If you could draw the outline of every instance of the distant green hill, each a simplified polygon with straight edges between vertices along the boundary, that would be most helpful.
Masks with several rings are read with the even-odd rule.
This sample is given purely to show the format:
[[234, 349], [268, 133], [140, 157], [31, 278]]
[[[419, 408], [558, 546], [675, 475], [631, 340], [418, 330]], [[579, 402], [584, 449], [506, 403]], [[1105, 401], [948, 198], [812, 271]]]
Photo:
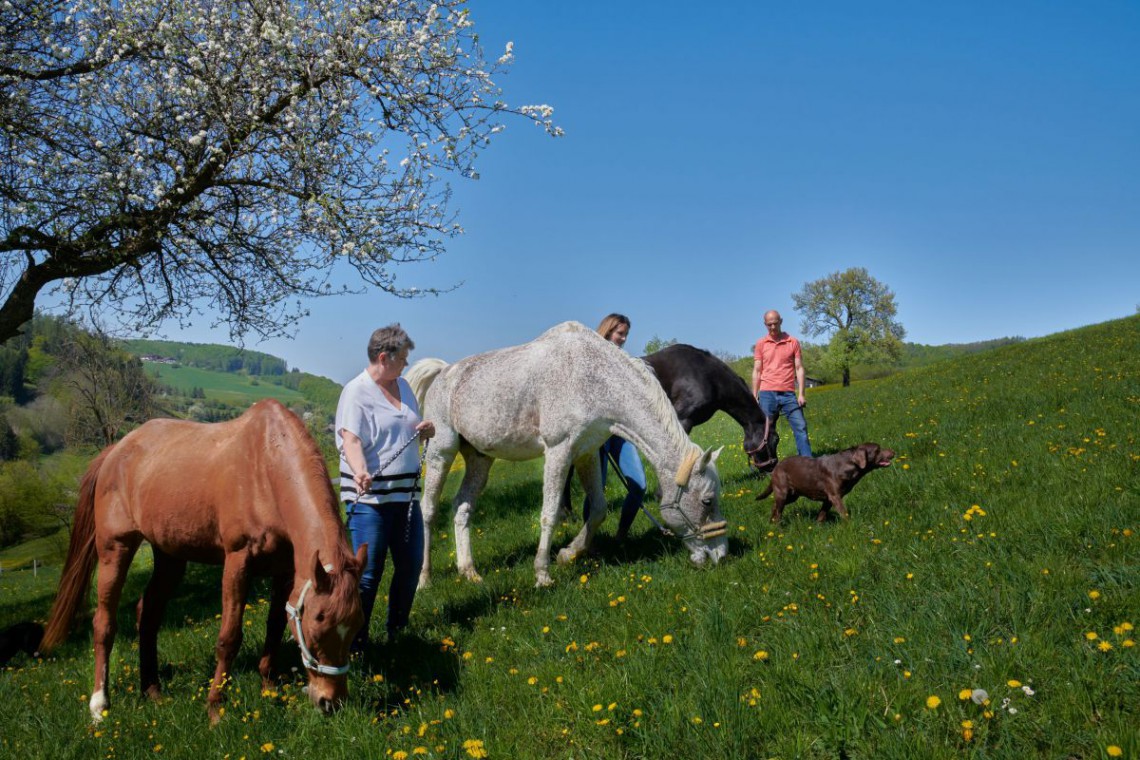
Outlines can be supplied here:
[[162, 364], [144, 360], [144, 368], [161, 383], [189, 396], [196, 388], [203, 392], [204, 398], [239, 405], [247, 405], [264, 398], [274, 398], [287, 405], [304, 401], [305, 397], [300, 391], [274, 384], [258, 377], [186, 366]]
[[[904, 343], [902, 355], [898, 363], [893, 365], [855, 365], [852, 369], [852, 380], [865, 380], [890, 375], [904, 370], [922, 367], [963, 356], [992, 350], [1025, 341], [1023, 337], [1006, 337], [997, 339], [969, 343], [934, 345]], [[804, 360], [808, 376], [819, 380], [826, 384], [840, 382], [838, 377], [831, 377], [819, 370], [820, 364], [816, 357], [823, 347], [803, 342]], [[750, 383], [753, 361], [752, 356], [746, 356], [729, 363], [738, 374]]]
[[289, 368], [283, 359], [269, 354], [218, 344], [200, 344], [171, 341], [135, 339], [122, 342], [125, 350], [142, 358], [149, 373], [177, 392], [240, 407], [249, 405], [263, 398], [275, 398], [288, 405], [297, 405], [306, 402], [330, 417], [334, 414], [341, 386], [330, 379]]

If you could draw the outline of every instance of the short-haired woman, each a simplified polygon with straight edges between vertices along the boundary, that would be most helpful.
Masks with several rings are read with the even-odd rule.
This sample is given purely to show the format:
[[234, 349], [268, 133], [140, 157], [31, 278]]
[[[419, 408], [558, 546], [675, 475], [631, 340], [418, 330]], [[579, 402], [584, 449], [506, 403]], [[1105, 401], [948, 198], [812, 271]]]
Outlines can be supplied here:
[[346, 504], [347, 524], [354, 550], [368, 543], [368, 560], [359, 583], [365, 622], [352, 646], [358, 652], [368, 643], [369, 623], [388, 552], [393, 560], [386, 628], [389, 640], [407, 625], [423, 557], [423, 520], [419, 502], [420, 452], [414, 438], [425, 441], [435, 435], [433, 423], [422, 420], [417, 402], [407, 381], [400, 377], [414, 343], [398, 323], [374, 330], [367, 347], [368, 366], [345, 385], [339, 400], [335, 420], [335, 436], [340, 455], [340, 493]]

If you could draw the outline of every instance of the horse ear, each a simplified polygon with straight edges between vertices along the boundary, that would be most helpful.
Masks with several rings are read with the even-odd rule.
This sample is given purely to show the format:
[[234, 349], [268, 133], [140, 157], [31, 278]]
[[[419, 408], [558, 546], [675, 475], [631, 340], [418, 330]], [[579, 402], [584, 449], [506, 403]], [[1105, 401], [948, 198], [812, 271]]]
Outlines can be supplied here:
[[697, 472], [704, 472], [708, 465], [714, 463], [723, 450], [723, 445], [715, 450], [711, 449], [708, 449], [702, 452], [697, 468]]
[[368, 553], [368, 544], [363, 542], [357, 551], [356, 556], [356, 561], [359, 571], [362, 572], [366, 565]]
[[313, 558], [313, 576], [314, 588], [319, 593], [328, 593], [331, 589], [332, 585], [330, 576], [320, 560], [318, 551], [314, 551]]

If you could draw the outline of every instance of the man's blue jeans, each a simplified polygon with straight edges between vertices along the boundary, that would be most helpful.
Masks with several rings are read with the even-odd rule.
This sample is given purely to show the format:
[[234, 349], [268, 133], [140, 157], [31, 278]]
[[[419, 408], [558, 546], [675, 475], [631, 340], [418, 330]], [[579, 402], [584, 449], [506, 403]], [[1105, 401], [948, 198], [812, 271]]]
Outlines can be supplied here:
[[795, 392], [789, 391], [762, 391], [758, 394], [758, 401], [762, 411], [775, 422], [782, 413], [786, 417], [793, 433], [798, 455], [812, 457], [812, 452], [808, 435], [806, 419]]
[[368, 558], [360, 580], [361, 599], [365, 622], [354, 643], [354, 648], [358, 648], [368, 641], [369, 623], [383, 572], [387, 554], [391, 553], [393, 561], [393, 573], [389, 588], [387, 629], [389, 636], [406, 627], [415, 595], [424, 554], [423, 519], [418, 500], [412, 502], [410, 511], [407, 503], [376, 506], [351, 502], [346, 504], [347, 525], [355, 552], [363, 544], [368, 543]]

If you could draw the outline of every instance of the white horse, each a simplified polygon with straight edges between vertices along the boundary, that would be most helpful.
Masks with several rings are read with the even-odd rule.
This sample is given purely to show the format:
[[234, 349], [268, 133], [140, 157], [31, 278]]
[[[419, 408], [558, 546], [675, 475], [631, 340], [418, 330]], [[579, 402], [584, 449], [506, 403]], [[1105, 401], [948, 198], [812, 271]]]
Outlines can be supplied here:
[[529, 343], [472, 356], [450, 365], [438, 359], [421, 359], [406, 374], [426, 419], [434, 421], [437, 432], [429, 447], [423, 501], [425, 552], [419, 586], [430, 585], [430, 545], [433, 520], [445, 481], [456, 454], [462, 452], [467, 470], [455, 500], [454, 529], [458, 571], [472, 581], [482, 580], [473, 565], [468, 522], [477, 496], [485, 486], [494, 458], [521, 461], [545, 455], [541, 533], [535, 561], [536, 586], [550, 586], [550, 544], [563, 488], [572, 464], [590, 496], [591, 511], [580, 533], [558, 555], [559, 562], [570, 562], [586, 550], [606, 510], [598, 457], [599, 446], [613, 433], [631, 441], [653, 464], [662, 482], [675, 482], [676, 490], [660, 507], [661, 519], [684, 541], [693, 562], [718, 561], [726, 554], [725, 524], [719, 510], [720, 481], [714, 463], [721, 450], [703, 450], [688, 439], [669, 400], [647, 364], [628, 355], [581, 323], [567, 322], [553, 327]]

